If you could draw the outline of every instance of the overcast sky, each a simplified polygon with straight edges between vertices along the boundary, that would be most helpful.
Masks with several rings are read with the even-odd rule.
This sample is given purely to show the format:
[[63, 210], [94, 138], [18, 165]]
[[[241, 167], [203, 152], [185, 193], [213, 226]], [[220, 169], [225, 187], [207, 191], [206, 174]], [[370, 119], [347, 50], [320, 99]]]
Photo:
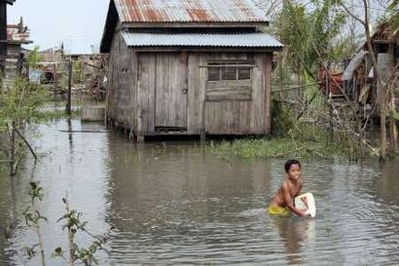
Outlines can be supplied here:
[[41, 50], [54, 47], [60, 45], [63, 39], [85, 38], [93, 45], [99, 44], [101, 40], [104, 25], [109, 3], [109, 0], [70, 0], [66, 1], [58, 0], [16, 0], [13, 6], [8, 5], [8, 24], [18, 23], [21, 16], [23, 17], [25, 23], [31, 31], [31, 39], [34, 43], [28, 47], [37, 45]]

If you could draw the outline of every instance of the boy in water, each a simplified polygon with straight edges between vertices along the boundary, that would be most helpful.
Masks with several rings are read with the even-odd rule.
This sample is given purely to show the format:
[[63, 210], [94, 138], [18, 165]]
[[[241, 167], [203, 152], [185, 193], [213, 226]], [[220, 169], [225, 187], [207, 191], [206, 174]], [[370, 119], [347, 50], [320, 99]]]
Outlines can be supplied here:
[[284, 166], [286, 174], [286, 177], [283, 182], [279, 189], [273, 198], [267, 211], [271, 214], [281, 216], [289, 216], [292, 212], [299, 216], [304, 217], [309, 216], [304, 212], [295, 208], [293, 201], [295, 197], [299, 195], [303, 185], [303, 181], [301, 175], [301, 165], [299, 161], [295, 160], [288, 160]]

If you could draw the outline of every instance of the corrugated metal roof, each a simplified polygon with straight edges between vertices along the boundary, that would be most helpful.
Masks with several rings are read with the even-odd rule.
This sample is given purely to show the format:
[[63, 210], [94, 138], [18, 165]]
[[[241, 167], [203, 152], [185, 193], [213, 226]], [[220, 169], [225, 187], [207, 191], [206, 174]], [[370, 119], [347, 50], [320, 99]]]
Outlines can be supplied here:
[[281, 43], [266, 33], [253, 33], [231, 34], [171, 34], [141, 33], [137, 33], [123, 32], [122, 35], [125, 41], [128, 46], [142, 47], [155, 46], [184, 46], [217, 47], [247, 47], [270, 48], [280, 48], [284, 46]]
[[351, 80], [353, 77], [354, 72], [359, 66], [362, 62], [364, 58], [368, 53], [368, 51], [361, 51], [355, 55], [352, 59], [349, 64], [344, 71], [342, 78], [344, 80]]
[[265, 1], [257, 0], [114, 0], [119, 16], [121, 22], [267, 22]]

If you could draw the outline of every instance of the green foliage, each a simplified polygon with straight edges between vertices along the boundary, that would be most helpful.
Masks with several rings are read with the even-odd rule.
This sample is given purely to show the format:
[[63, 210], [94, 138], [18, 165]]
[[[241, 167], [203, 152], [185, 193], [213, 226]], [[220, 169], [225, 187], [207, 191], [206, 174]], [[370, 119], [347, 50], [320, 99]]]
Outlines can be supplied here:
[[294, 122], [293, 121], [293, 115], [290, 109], [285, 105], [283, 103], [276, 100], [272, 100], [271, 117], [272, 117], [271, 128], [272, 134], [275, 136], [286, 136], [288, 132], [293, 126]]
[[[89, 265], [98, 264], [98, 262], [94, 256], [94, 255], [99, 249], [109, 253], [104, 247], [109, 239], [109, 233], [102, 235], [92, 235], [87, 229], [87, 221], [81, 221], [82, 213], [70, 209], [66, 198], [62, 198], [63, 202], [66, 206], [66, 212], [57, 222], [65, 221], [65, 222], [61, 229], [68, 231], [69, 248], [68, 249], [69, 258], [65, 258], [65, 251], [60, 247], [56, 248], [53, 253], [53, 257], [62, 257], [67, 261], [69, 265], [74, 265], [75, 262], [79, 261], [85, 265]], [[47, 218], [41, 215], [36, 206], [36, 201], [42, 201], [44, 196], [43, 189], [38, 182], [30, 182], [30, 189], [28, 193], [31, 197], [31, 205], [27, 207], [23, 214], [24, 214], [26, 225], [34, 230], [38, 236], [39, 243], [37, 243], [29, 247], [28, 246], [24, 247], [24, 251], [29, 259], [33, 259], [36, 255], [41, 254], [41, 265], [45, 266], [44, 247], [40, 229], [41, 221], [47, 222]], [[87, 247], [79, 247], [75, 241], [75, 237], [78, 232], [83, 232], [93, 239], [92, 243]]]
[[79, 83], [80, 83], [84, 80], [83, 63], [80, 61], [73, 61], [73, 82], [74, 84]]
[[21, 122], [25, 123], [35, 118], [38, 114], [38, 109], [45, 101], [48, 95], [41, 87], [31, 83], [21, 78], [15, 79], [11, 88], [7, 91], [3, 91], [0, 95], [0, 131], [6, 129], [9, 122], [14, 121], [20, 124]]
[[32, 51], [28, 54], [27, 61], [30, 68], [36, 68], [38, 64], [41, 60], [41, 57], [39, 51], [39, 46], [35, 46]]
[[[66, 212], [57, 222], [64, 221], [63, 230], [67, 229], [69, 242], [69, 248], [67, 253], [61, 248], [63, 247], [58, 247], [54, 250], [53, 255], [55, 257], [61, 257], [70, 264], [73, 265], [76, 261], [80, 261], [86, 266], [95, 264], [99, 264], [94, 255], [98, 250], [102, 250], [109, 253], [104, 247], [107, 242], [109, 238], [109, 231], [107, 234], [96, 236], [89, 232], [86, 227], [87, 225], [87, 221], [81, 221], [82, 213], [76, 211], [69, 208], [69, 204], [66, 198], [63, 198], [62, 200], [66, 208]], [[83, 247], [79, 247], [75, 241], [75, 237], [78, 232], [83, 232], [93, 239], [92, 242], [88, 248]], [[66, 253], [70, 256], [68, 258], [65, 253]]]
[[34, 202], [37, 198], [41, 202], [44, 196], [43, 192], [43, 188], [39, 186], [39, 184], [35, 182], [30, 182], [30, 189], [28, 193], [31, 196], [32, 200], [32, 204], [34, 204]]
[[335, 157], [342, 156], [342, 147], [331, 143], [328, 144], [325, 140], [313, 139], [302, 139], [304, 140], [296, 139], [293, 135], [293, 131], [289, 131], [289, 136], [278, 138], [245, 139], [232, 141], [230, 142], [226, 141], [216, 144], [212, 143], [209, 147], [212, 153], [213, 153], [219, 158], [229, 160], [234, 157], [243, 159], [268, 158], [287, 158], [289, 157], [304, 158], [318, 157], [324, 159], [331, 159]]
[[327, 61], [329, 54], [332, 41], [337, 35], [345, 20], [343, 13], [338, 9], [340, 1], [333, 0], [327, 1], [311, 1], [311, 8], [300, 2], [284, 1], [282, 11], [276, 23], [276, 31], [285, 46], [285, 53], [290, 69], [300, 76], [305, 74], [314, 78], [318, 66], [321, 61]]
[[399, 121], [399, 112], [396, 110], [392, 108], [390, 109], [389, 110], [389, 116], [393, 118], [397, 121]]
[[389, 22], [392, 27], [394, 35], [395, 35], [399, 34], [399, 0], [391, 0], [388, 7], [388, 12]]
[[[66, 117], [64, 110], [44, 111], [40, 109], [44, 104], [50, 100], [50, 93], [40, 86], [31, 83], [21, 78], [14, 79], [13, 86], [7, 91], [3, 91], [0, 95], [0, 131], [7, 129], [9, 121], [28, 122], [32, 122], [36, 123], [50, 121]], [[79, 117], [79, 111], [73, 111], [72, 116], [75, 117]]]
[[36, 205], [36, 200], [41, 202], [44, 196], [43, 192], [43, 188], [40, 186], [38, 182], [30, 182], [30, 189], [28, 193], [31, 198], [31, 205], [27, 207], [23, 214], [25, 219], [26, 225], [31, 228], [36, 232], [38, 238], [38, 242], [30, 247], [25, 247], [24, 249], [28, 259], [33, 259], [37, 254], [41, 254], [41, 266], [45, 266], [45, 259], [44, 252], [43, 241], [41, 237], [41, 221], [47, 222], [47, 218], [41, 215]]
[[[316, 85], [307, 86], [307, 87], [304, 91], [304, 101], [308, 108], [308, 112], [314, 112], [312, 111], [319, 112], [326, 112], [328, 109], [329, 104], [328, 104], [326, 96], [324, 95], [320, 92], [318, 84]], [[307, 81], [305, 82], [309, 83], [312, 81]]]
[[31, 246], [25, 246], [23, 249], [25, 253], [29, 260], [33, 259], [37, 254], [37, 249], [39, 245], [40, 244], [35, 244]]

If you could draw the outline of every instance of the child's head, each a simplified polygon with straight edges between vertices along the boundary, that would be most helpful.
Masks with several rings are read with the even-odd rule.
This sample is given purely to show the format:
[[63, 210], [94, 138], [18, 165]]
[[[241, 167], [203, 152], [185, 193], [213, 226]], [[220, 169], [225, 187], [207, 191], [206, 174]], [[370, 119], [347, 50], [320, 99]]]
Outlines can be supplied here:
[[288, 177], [292, 177], [297, 178], [301, 176], [301, 165], [299, 161], [297, 160], [292, 159], [287, 161], [284, 166], [285, 170], [286, 174], [287, 172]]

